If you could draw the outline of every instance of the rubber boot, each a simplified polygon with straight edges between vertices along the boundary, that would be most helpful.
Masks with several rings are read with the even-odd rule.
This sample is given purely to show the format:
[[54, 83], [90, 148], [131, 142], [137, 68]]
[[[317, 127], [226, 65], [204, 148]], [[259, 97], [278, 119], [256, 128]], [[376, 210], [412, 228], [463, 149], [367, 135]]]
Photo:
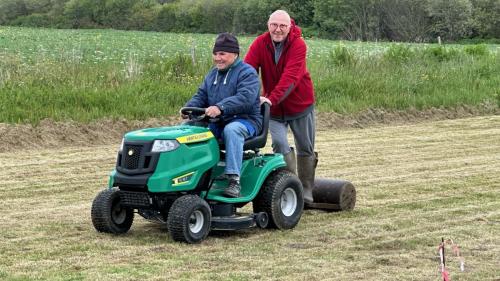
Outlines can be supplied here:
[[284, 159], [287, 165], [286, 169], [295, 174], [296, 176], [297, 174], [297, 170], [296, 157], [295, 152], [293, 147], [290, 147], [291, 151], [288, 153], [284, 155]]
[[317, 154], [316, 151], [314, 156], [297, 156], [297, 166], [298, 176], [303, 186], [304, 202], [306, 206], [311, 203], [313, 203], [313, 191], [315, 174], [315, 170], [318, 162]]

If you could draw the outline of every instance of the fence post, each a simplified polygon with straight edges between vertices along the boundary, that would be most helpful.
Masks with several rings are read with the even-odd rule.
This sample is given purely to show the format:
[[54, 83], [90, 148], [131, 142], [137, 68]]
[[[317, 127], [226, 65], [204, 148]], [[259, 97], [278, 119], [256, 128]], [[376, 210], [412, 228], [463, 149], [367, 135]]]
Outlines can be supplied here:
[[195, 44], [194, 40], [192, 40], [191, 49], [191, 54], [192, 64], [194, 67], [196, 63], [195, 52]]

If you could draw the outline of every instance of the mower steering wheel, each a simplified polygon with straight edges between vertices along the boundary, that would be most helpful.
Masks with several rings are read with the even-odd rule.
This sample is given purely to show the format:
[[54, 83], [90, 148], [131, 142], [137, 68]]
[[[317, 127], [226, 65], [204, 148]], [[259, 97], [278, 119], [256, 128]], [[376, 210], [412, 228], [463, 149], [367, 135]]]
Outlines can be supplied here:
[[197, 122], [205, 120], [211, 122], [217, 122], [221, 119], [218, 117], [213, 118], [206, 116], [205, 112], [206, 108], [192, 107], [184, 107], [179, 111], [183, 114], [188, 116], [189, 120], [195, 121]]

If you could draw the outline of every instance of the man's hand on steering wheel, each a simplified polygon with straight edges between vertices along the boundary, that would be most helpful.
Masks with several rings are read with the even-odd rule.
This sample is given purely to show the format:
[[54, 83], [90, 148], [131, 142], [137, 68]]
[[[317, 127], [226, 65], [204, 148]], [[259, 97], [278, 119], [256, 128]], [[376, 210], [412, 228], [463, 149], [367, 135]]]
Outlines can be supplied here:
[[180, 117], [183, 119], [188, 119], [189, 117], [189, 115], [185, 114], [182, 112], [182, 107], [179, 111]]
[[212, 118], [214, 118], [222, 114], [222, 113], [218, 106], [209, 106], [207, 109], [206, 107], [205, 114], [208, 116]]

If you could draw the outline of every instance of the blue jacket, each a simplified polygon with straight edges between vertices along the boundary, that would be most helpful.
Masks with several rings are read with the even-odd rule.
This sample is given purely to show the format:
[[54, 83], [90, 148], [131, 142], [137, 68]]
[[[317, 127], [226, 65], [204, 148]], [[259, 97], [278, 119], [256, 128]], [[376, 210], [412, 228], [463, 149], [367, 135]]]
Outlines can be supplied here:
[[253, 126], [258, 135], [262, 128], [262, 116], [260, 110], [260, 83], [258, 75], [255, 69], [238, 58], [227, 70], [221, 71], [214, 67], [206, 76], [195, 95], [186, 103], [185, 107], [199, 107], [204, 108], [214, 105], [218, 106], [222, 112], [222, 118], [225, 124], [230, 122], [235, 119], [244, 119], [249, 121]]

